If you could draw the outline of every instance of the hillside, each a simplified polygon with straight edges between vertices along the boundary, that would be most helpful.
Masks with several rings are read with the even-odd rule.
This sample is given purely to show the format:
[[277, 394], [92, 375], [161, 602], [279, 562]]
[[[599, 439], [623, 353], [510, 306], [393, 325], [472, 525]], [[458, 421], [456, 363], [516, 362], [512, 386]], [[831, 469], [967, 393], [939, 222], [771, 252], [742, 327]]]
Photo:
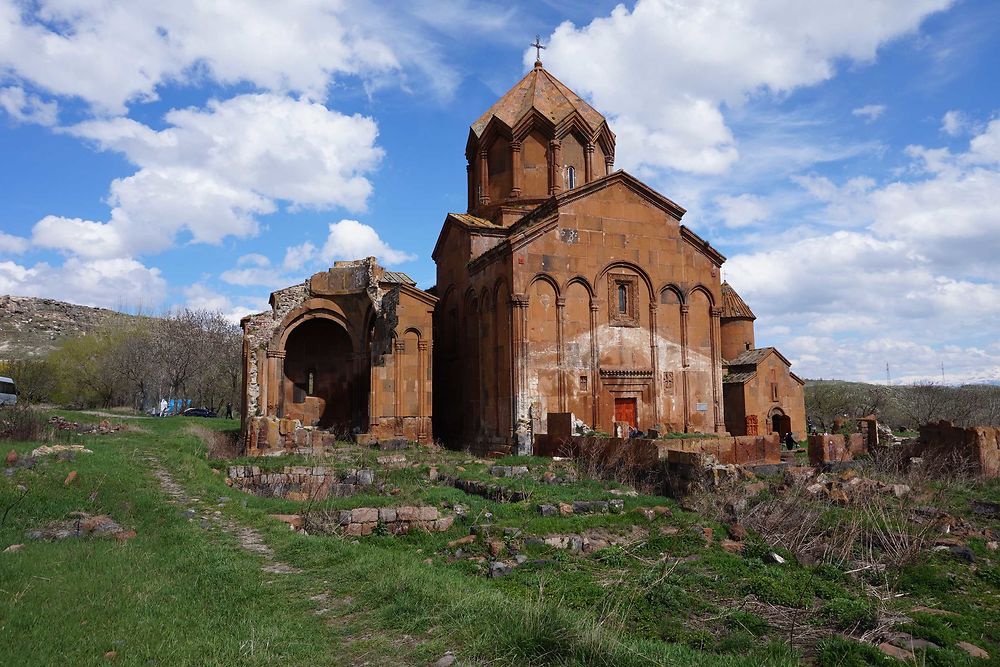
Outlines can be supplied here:
[[51, 299], [0, 295], [0, 359], [19, 359], [44, 355], [56, 348], [62, 339], [89, 332], [121, 314], [111, 310], [73, 304]]

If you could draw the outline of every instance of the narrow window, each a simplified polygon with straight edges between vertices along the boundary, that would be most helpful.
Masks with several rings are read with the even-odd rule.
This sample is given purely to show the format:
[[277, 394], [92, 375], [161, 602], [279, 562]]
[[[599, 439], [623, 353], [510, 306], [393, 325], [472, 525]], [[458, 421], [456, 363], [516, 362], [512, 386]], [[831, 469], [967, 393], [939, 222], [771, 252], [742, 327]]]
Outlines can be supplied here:
[[572, 189], [576, 187], [576, 180], [575, 169], [573, 166], [569, 166], [567, 170], [568, 189]]
[[315, 395], [314, 388], [314, 384], [315, 376], [314, 371], [310, 370], [307, 377], [307, 394], [311, 396]]
[[628, 292], [627, 285], [621, 282], [618, 286], [618, 312], [625, 315], [628, 311]]
[[580, 383], [580, 389], [585, 392], [588, 388], [588, 377], [585, 375], [581, 375], [579, 379]]

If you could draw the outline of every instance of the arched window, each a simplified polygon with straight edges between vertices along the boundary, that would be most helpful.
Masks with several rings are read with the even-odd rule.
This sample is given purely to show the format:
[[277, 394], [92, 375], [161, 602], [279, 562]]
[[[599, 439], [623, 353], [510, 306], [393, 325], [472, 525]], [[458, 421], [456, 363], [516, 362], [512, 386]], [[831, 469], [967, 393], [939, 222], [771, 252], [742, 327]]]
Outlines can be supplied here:
[[576, 187], [576, 178], [575, 169], [572, 165], [567, 168], [567, 185], [568, 189], [572, 189]]

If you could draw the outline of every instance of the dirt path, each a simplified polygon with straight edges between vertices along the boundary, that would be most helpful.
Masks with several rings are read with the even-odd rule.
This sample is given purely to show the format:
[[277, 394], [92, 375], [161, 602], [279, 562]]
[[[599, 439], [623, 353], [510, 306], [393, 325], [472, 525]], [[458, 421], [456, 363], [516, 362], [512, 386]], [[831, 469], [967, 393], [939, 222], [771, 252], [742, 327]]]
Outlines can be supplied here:
[[171, 504], [183, 506], [182, 512], [192, 518], [200, 516], [203, 528], [220, 530], [235, 537], [242, 548], [263, 558], [262, 571], [279, 574], [290, 574], [301, 573], [299, 569], [277, 560], [271, 547], [267, 545], [259, 532], [249, 527], [241, 525], [225, 517], [220, 509], [214, 509], [211, 504], [200, 499], [190, 497], [155, 457], [148, 457], [153, 473], [164, 491], [170, 498]]

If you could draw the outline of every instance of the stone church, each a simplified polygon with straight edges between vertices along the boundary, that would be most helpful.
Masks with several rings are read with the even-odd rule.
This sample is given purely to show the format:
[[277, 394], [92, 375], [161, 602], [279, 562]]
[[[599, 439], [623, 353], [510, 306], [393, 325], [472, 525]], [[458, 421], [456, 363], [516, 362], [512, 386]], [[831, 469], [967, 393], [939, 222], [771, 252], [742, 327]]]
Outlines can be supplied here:
[[248, 446], [259, 451], [307, 446], [332, 426], [364, 438], [404, 437], [530, 454], [534, 435], [546, 434], [549, 414], [573, 414], [578, 427], [614, 434], [628, 429], [746, 435], [805, 431], [802, 382], [790, 372], [788, 361], [772, 348], [754, 348], [753, 313], [719, 276], [724, 256], [680, 222], [685, 209], [629, 174], [614, 170], [615, 136], [603, 116], [536, 62], [532, 70], [471, 125], [467, 145], [467, 211], [446, 216], [432, 254], [437, 266], [437, 285], [423, 292], [406, 275], [384, 271], [370, 259], [334, 267], [300, 285], [272, 294], [272, 311], [244, 319], [245, 429]]

